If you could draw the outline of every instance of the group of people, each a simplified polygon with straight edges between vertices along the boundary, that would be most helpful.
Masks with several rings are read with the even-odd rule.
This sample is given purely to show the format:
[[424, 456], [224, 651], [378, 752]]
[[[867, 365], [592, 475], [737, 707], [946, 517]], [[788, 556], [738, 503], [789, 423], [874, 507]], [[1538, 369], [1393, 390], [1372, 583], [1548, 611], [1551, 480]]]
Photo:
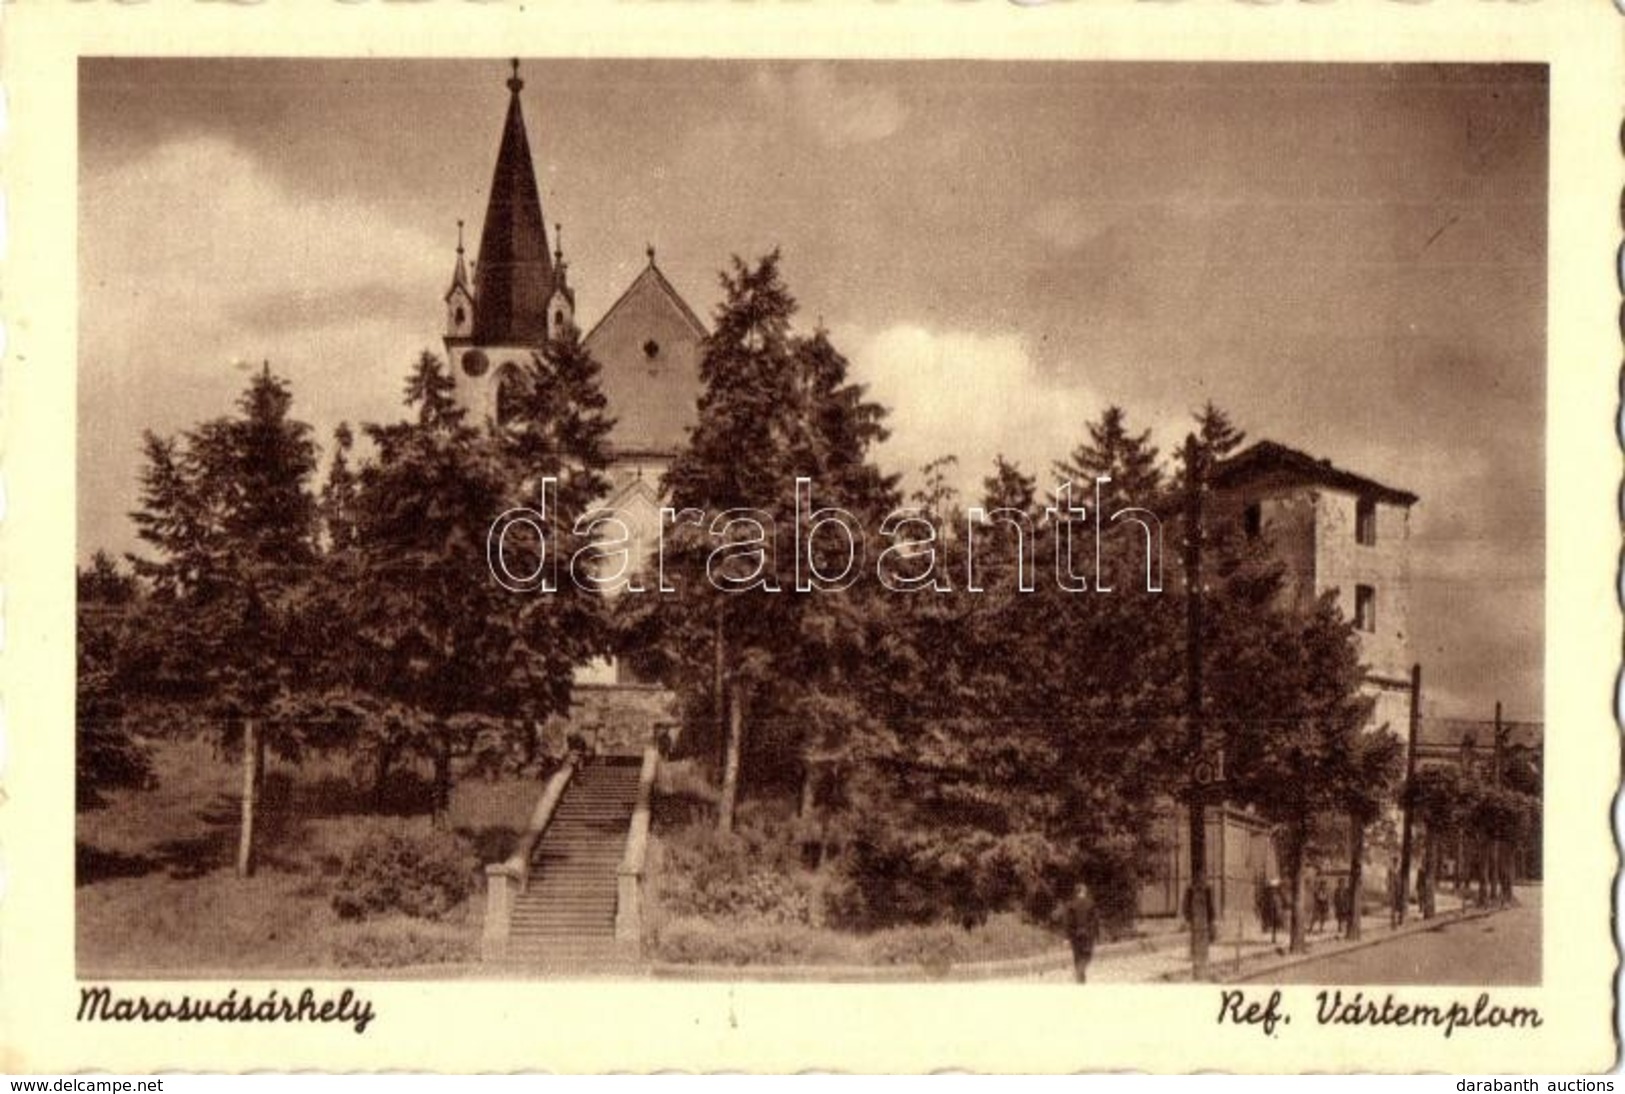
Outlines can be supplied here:
[[1403, 920], [1407, 898], [1414, 901], [1423, 919], [1432, 919], [1436, 910], [1436, 888], [1432, 874], [1424, 867], [1417, 870], [1414, 888], [1407, 894], [1403, 885], [1403, 876], [1393, 862], [1389, 864], [1387, 887], [1391, 926], [1398, 926]]
[[[1316, 934], [1326, 931], [1329, 916], [1335, 916], [1337, 937], [1347, 937], [1356, 909], [1356, 899], [1347, 877], [1339, 877], [1334, 887], [1329, 884], [1327, 876], [1317, 872], [1309, 886], [1303, 909], [1308, 918], [1307, 933]], [[1262, 932], [1269, 935], [1271, 943], [1275, 944], [1281, 931], [1291, 929], [1291, 898], [1286, 886], [1277, 877], [1266, 881], [1261, 875], [1258, 879], [1255, 907]]]
[[[1335, 915], [1337, 938], [1347, 937], [1360, 903], [1347, 875], [1337, 877], [1334, 887], [1327, 875], [1317, 870], [1308, 885], [1302, 912], [1308, 917], [1307, 934], [1317, 934], [1327, 930], [1328, 918]], [[1062, 923], [1072, 948], [1076, 981], [1084, 983], [1100, 932], [1100, 915], [1088, 886], [1080, 883], [1062, 907]], [[1280, 879], [1258, 876], [1255, 907], [1262, 932], [1268, 934], [1272, 945], [1277, 943], [1280, 932], [1290, 930], [1292, 902], [1287, 888]], [[1387, 880], [1391, 921], [1397, 925], [1401, 918], [1405, 896], [1399, 872], [1391, 866]], [[1433, 916], [1434, 892], [1431, 875], [1420, 871], [1414, 896], [1424, 918]], [[1205, 893], [1210, 930], [1216, 911], [1211, 884]], [[1191, 915], [1191, 892], [1187, 892], [1182, 910], [1188, 923]]]

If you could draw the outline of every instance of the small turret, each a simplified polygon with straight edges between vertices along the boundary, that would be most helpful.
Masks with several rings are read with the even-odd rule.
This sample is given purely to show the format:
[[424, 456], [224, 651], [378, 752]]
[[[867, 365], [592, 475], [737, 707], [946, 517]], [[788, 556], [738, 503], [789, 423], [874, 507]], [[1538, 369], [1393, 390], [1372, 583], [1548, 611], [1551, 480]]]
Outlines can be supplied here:
[[446, 306], [446, 338], [462, 338], [471, 335], [474, 322], [474, 297], [466, 267], [463, 235], [464, 221], [458, 220], [458, 239], [454, 272], [451, 284], [444, 298]]
[[554, 277], [554, 289], [548, 301], [549, 337], [558, 337], [566, 327], [574, 326], [575, 297], [573, 290], [569, 285], [567, 276], [568, 264], [564, 258], [562, 250], [562, 225], [555, 222]]

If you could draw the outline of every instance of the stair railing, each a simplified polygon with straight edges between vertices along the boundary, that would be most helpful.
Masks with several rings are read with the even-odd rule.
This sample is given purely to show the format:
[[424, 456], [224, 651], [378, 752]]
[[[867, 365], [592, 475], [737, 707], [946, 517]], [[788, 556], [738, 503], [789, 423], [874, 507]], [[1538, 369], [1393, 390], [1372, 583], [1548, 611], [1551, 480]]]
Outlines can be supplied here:
[[548, 826], [579, 763], [579, 754], [571, 750], [558, 770], [551, 775], [532, 813], [526, 829], [520, 836], [512, 853], [504, 862], [488, 864], [486, 868], [487, 902], [481, 951], [487, 960], [500, 959], [510, 935], [512, 907], [516, 896], [528, 888], [531, 859], [535, 848]]
[[638, 942], [642, 934], [644, 886], [652, 791], [661, 755], [658, 746], [650, 745], [644, 749], [635, 804], [628, 830], [626, 849], [617, 872], [617, 898], [615, 922], [615, 936], [618, 942]]

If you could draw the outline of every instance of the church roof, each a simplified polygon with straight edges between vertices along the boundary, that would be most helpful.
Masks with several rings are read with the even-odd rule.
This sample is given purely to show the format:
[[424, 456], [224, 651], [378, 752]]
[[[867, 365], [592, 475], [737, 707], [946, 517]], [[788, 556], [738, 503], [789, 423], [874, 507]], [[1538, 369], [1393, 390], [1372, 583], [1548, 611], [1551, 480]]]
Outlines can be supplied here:
[[452, 296], [460, 292], [472, 300], [473, 294], [467, 275], [464, 255], [463, 236], [463, 220], [458, 220], [458, 242], [453, 277], [444, 299], [449, 302]]
[[591, 342], [596, 334], [631, 302], [652, 292], [666, 298], [692, 328], [695, 336], [703, 339], [709, 332], [707, 327], [678, 292], [658, 267], [651, 247], [647, 265], [586, 335], [584, 341]]
[[1336, 467], [1327, 459], [1319, 459], [1306, 453], [1265, 439], [1251, 446], [1220, 464], [1214, 475], [1214, 485], [1221, 487], [1236, 486], [1265, 477], [1325, 487], [1409, 507], [1419, 499], [1414, 493], [1386, 485], [1361, 475]]
[[584, 340], [585, 347], [601, 365], [600, 382], [616, 424], [610, 439], [616, 452], [670, 453], [683, 445], [697, 418], [697, 401], [700, 391], [699, 369], [707, 328], [654, 263], [652, 253], [648, 264], [595, 325]]
[[475, 272], [475, 311], [473, 337], [476, 344], [539, 344], [546, 339], [546, 303], [552, 295], [554, 276], [540, 199], [519, 96], [524, 82], [517, 77], [517, 61], [514, 75], [507, 83], [511, 96], [491, 186]]

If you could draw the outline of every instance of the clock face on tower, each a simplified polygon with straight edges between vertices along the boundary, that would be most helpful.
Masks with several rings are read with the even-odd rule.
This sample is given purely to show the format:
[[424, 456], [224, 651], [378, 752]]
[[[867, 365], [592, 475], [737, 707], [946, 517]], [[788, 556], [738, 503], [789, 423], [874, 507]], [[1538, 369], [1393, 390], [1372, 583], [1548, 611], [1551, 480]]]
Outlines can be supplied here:
[[462, 368], [466, 375], [476, 378], [482, 376], [489, 370], [490, 364], [488, 357], [481, 350], [475, 349], [464, 353], [461, 359]]

